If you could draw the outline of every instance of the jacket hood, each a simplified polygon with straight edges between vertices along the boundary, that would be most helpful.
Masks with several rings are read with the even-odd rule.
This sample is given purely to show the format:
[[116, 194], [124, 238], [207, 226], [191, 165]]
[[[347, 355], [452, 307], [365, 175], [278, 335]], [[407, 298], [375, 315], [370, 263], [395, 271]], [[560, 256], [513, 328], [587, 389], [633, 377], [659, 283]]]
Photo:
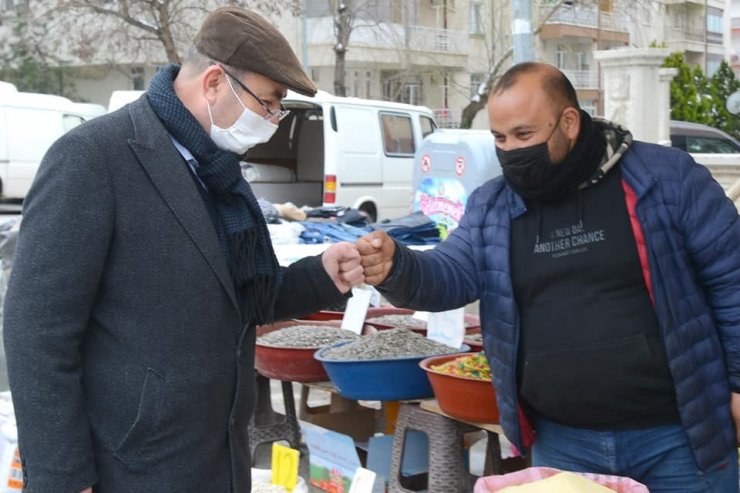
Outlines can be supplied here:
[[583, 182], [579, 188], [584, 188], [593, 185], [602, 179], [614, 166], [618, 162], [631, 146], [633, 141], [633, 137], [630, 131], [618, 124], [602, 118], [594, 117], [593, 121], [599, 131], [603, 133], [606, 141], [606, 147], [601, 163], [595, 172], [588, 179]]

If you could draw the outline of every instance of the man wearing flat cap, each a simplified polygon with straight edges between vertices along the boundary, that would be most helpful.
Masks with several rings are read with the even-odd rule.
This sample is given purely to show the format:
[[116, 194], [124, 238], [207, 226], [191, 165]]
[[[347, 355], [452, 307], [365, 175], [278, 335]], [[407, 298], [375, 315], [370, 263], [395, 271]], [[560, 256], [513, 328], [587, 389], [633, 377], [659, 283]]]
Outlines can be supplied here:
[[310, 96], [316, 92], [284, 37], [261, 16], [234, 6], [213, 11], [205, 20], [182, 66], [165, 66], [155, 75], [146, 94], [130, 105], [78, 127], [57, 141], [47, 153], [26, 199], [13, 270], [6, 299], [4, 332], [10, 382], [16, 413], [25, 487], [28, 492], [226, 493], [250, 491], [250, 458], [247, 430], [255, 398], [254, 351], [256, 325], [297, 316], [343, 301], [352, 285], [364, 280], [355, 245], [335, 243], [323, 255], [302, 260], [285, 269], [278, 265], [259, 206], [247, 183], [242, 179], [238, 160], [251, 147], [270, 139], [286, 111], [280, 104], [288, 88]]

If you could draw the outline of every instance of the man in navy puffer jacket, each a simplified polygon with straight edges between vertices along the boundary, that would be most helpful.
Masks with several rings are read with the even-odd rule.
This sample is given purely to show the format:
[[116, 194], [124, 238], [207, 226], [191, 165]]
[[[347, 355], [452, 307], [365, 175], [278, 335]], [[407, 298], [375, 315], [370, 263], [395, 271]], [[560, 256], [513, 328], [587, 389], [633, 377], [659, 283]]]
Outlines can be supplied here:
[[737, 424], [740, 419], [740, 227], [738, 211], [706, 169], [680, 150], [634, 141], [629, 132], [607, 121], [593, 119], [580, 109], [573, 87], [561, 72], [545, 64], [525, 63], [510, 68], [493, 89], [488, 102], [489, 120], [504, 175], [485, 184], [472, 194], [459, 227], [435, 249], [419, 253], [396, 244], [380, 231], [358, 240], [367, 279], [397, 306], [436, 311], [448, 310], [479, 300], [485, 350], [492, 368], [502, 426], [508, 438], [521, 450], [531, 447], [533, 464], [567, 470], [628, 476], [647, 485], [651, 492], [738, 492]]

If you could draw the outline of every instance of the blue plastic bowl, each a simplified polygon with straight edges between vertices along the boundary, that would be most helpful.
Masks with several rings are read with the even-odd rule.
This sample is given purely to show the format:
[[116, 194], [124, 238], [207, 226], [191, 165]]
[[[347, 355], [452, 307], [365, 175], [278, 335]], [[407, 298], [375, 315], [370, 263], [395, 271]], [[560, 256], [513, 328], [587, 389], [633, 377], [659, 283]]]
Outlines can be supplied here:
[[[321, 349], [314, 354], [314, 358], [321, 361], [330, 379], [340, 395], [346, 398], [356, 400], [368, 400], [391, 401], [427, 398], [433, 396], [433, 391], [425, 371], [419, 366], [419, 362], [430, 355], [367, 360], [336, 360], [324, 358], [324, 352], [353, 341], [344, 341]], [[451, 350], [449, 354], [469, 352], [470, 347], [464, 343], [459, 351]]]

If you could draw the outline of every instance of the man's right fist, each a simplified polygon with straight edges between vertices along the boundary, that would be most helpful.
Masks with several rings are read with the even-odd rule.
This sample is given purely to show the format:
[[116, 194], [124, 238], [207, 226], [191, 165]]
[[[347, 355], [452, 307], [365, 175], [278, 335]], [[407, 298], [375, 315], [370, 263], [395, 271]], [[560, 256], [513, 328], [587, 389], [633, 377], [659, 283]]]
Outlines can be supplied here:
[[363, 266], [365, 282], [370, 285], [377, 285], [383, 283], [392, 270], [396, 244], [385, 231], [375, 231], [357, 240], [356, 245], [361, 257], [361, 265]]

